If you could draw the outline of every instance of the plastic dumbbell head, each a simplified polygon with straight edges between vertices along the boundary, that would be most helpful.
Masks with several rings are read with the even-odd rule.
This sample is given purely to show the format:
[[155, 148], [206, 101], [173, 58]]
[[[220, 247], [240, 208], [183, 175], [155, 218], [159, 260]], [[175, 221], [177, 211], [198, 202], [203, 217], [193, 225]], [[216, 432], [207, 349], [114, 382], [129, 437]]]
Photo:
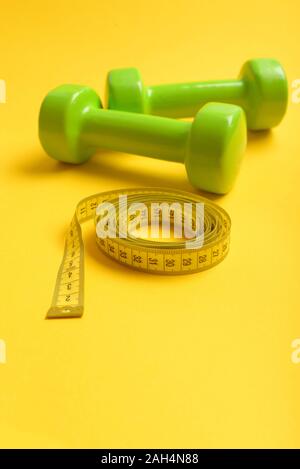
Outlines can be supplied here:
[[149, 110], [148, 107], [148, 102], [147, 89], [143, 84], [139, 70], [132, 67], [133, 68], [115, 69], [110, 71], [107, 76], [106, 87], [105, 106], [110, 109], [119, 109], [128, 112], [133, 112], [147, 114]]
[[188, 144], [185, 165], [189, 180], [196, 187], [207, 187], [209, 185], [215, 188], [213, 192], [226, 193], [230, 191], [238, 174], [247, 143], [247, 131], [245, 115], [243, 109], [234, 105], [215, 103], [208, 103], [197, 113], [192, 124]]
[[96, 92], [88, 87], [73, 85], [64, 85], [56, 88], [49, 93], [45, 98], [40, 109], [39, 122], [39, 137], [42, 145], [46, 152], [52, 157], [60, 161], [75, 164], [81, 164], [88, 160], [95, 152], [95, 148], [82, 143], [82, 127], [84, 112], [91, 108], [102, 108], [101, 101]]
[[274, 127], [280, 123], [286, 111], [288, 95], [288, 88], [286, 76], [282, 67], [278, 61], [274, 59], [254, 59], [246, 62], [242, 67], [239, 78], [243, 81], [246, 89], [244, 106], [246, 111], [248, 125], [252, 130], [267, 129]]

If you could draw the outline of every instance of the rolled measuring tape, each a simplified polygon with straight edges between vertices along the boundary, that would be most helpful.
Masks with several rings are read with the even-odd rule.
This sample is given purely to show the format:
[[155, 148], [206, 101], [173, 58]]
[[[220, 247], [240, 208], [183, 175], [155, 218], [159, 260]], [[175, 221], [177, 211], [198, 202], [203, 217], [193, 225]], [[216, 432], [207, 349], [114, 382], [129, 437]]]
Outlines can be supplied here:
[[82, 239], [81, 224], [86, 221], [94, 219], [96, 228], [98, 222], [97, 207], [108, 202], [115, 210], [117, 228], [124, 206], [120, 205], [120, 196], [126, 196], [129, 204], [143, 204], [147, 207], [154, 203], [185, 204], [203, 204], [203, 234], [201, 242], [192, 246], [183, 239], [179, 240], [163, 241], [138, 237], [128, 232], [126, 237], [120, 236], [120, 232], [116, 229], [116, 236], [112, 238], [108, 235], [101, 237], [96, 233], [96, 241], [101, 250], [110, 257], [122, 264], [145, 272], [170, 275], [175, 274], [185, 274], [197, 272], [210, 268], [222, 261], [228, 253], [231, 222], [228, 214], [221, 208], [209, 200], [197, 195], [181, 191], [156, 188], [135, 188], [100, 193], [87, 197], [78, 203], [66, 236], [64, 254], [57, 276], [52, 303], [46, 318], [64, 318], [81, 317], [84, 310], [84, 247]]

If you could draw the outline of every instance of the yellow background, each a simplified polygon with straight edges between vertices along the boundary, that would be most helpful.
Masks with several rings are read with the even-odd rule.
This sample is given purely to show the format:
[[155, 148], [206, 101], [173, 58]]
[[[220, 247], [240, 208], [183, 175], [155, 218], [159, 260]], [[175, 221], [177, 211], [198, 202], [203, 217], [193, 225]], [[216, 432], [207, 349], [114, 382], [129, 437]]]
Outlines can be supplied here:
[[192, 191], [183, 166], [129, 155], [101, 153], [80, 168], [62, 165], [47, 157], [40, 147], [37, 135], [37, 119], [41, 100], [51, 88], [64, 83], [88, 84], [103, 94], [106, 72], [113, 67], [138, 66], [146, 84], [236, 77], [244, 60], [254, 57], [274, 57], [281, 61], [288, 74], [290, 90], [292, 80], [300, 76], [299, 53], [299, 2], [276, 0], [240, 2], [186, 0], [92, 1], [3, 1], [0, 6], [0, 77], [7, 83], [7, 104], [0, 104], [1, 194], [1, 290], [0, 337], [7, 343], [7, 365], [0, 365], [0, 447], [187, 447], [299, 447], [300, 386], [300, 366], [291, 362], [291, 341], [300, 335], [299, 265], [300, 205], [299, 191], [300, 151], [299, 137], [300, 105], [290, 103], [288, 113], [280, 126], [271, 132], [251, 134], [241, 173], [231, 194], [214, 198], [233, 217], [231, 253], [219, 266], [203, 273], [175, 278], [143, 274], [126, 268], [103, 256], [96, 246], [92, 223], [84, 229], [86, 252], [85, 316], [79, 320], [45, 321], [63, 248], [64, 235], [76, 204], [83, 197], [96, 192], [134, 186], [167, 186]]

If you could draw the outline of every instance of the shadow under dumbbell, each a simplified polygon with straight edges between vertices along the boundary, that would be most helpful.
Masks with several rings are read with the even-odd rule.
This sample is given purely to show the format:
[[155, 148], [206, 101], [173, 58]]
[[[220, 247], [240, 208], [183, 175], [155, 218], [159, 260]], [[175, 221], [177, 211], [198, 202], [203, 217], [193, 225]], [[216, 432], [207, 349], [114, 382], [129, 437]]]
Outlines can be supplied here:
[[270, 143], [273, 138], [274, 135], [272, 130], [270, 129], [266, 129], [268, 130], [264, 130], [254, 131], [248, 130], [248, 144], [252, 146], [254, 144], [258, 144], [256, 143], [267, 145]]
[[[129, 186], [162, 187], [186, 191], [201, 195], [212, 200], [221, 200], [223, 195], [215, 194], [197, 190], [188, 181], [184, 167], [176, 163], [160, 162], [160, 168], [159, 170], [154, 158], [142, 158], [131, 155], [106, 151], [99, 151], [92, 159], [81, 165], [74, 165], [63, 163], [47, 157], [42, 151], [36, 154], [24, 155], [24, 164], [18, 166], [15, 170], [23, 175], [33, 178], [54, 177], [61, 173], [67, 172], [75, 175], [80, 173], [83, 178], [87, 177], [99, 181], [99, 187], [101, 187], [101, 181], [120, 180], [120, 188], [125, 188]], [[170, 170], [171, 165], [175, 169], [172, 173]]]
[[[120, 180], [120, 188], [130, 186], [167, 187], [195, 193], [216, 201], [221, 200], [224, 196], [197, 190], [189, 183], [183, 166], [175, 163], [160, 162], [159, 168], [154, 158], [142, 158], [131, 155], [106, 151], [99, 151], [92, 159], [81, 165], [73, 165], [57, 161], [48, 157], [44, 152], [39, 150], [35, 154], [31, 151], [24, 154], [23, 163], [12, 169], [30, 178], [56, 177], [60, 173], [78, 174], [99, 181], [99, 187], [101, 187], [101, 180]], [[259, 149], [258, 156], [261, 157], [261, 152], [268, 148], [273, 139], [275, 138], [272, 130], [262, 130], [260, 131], [248, 131], [248, 140], [249, 148], [256, 147]], [[171, 164], [176, 170], [172, 172], [170, 170]]]

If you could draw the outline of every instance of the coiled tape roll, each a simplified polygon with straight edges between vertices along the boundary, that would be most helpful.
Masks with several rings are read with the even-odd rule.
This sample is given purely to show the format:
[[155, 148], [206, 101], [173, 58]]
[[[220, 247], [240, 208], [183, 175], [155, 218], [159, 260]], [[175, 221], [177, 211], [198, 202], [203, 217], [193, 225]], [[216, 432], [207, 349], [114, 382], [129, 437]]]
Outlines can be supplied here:
[[154, 202], [178, 203], [182, 205], [186, 203], [202, 203], [204, 207], [203, 241], [199, 247], [187, 248], [186, 240], [163, 241], [150, 239], [138, 238], [129, 234], [124, 238], [119, 236], [102, 238], [96, 237], [97, 244], [105, 254], [122, 264], [132, 267], [145, 272], [164, 274], [184, 274], [198, 272], [209, 268], [222, 261], [229, 251], [229, 240], [231, 223], [229, 215], [221, 208], [209, 200], [197, 195], [175, 190], [169, 190], [157, 188], [144, 188], [140, 189], [127, 189], [96, 194], [81, 200], [78, 204], [66, 236], [65, 248], [63, 257], [56, 281], [52, 304], [47, 314], [47, 318], [60, 318], [81, 317], [83, 313], [84, 265], [84, 249], [80, 224], [93, 218], [97, 224], [96, 210], [100, 203], [109, 202], [115, 207], [117, 223], [120, 218], [119, 197], [126, 194], [129, 204], [142, 203], [148, 206]]

